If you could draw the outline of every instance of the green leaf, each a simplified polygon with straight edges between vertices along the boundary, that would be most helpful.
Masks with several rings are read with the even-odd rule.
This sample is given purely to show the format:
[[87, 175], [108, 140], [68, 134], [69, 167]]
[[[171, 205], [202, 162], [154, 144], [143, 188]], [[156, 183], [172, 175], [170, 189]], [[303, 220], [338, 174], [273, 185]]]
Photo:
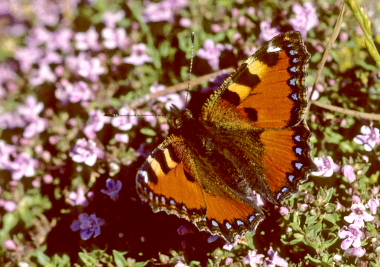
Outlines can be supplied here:
[[292, 245], [300, 242], [303, 242], [305, 238], [305, 235], [298, 233], [296, 233], [293, 235], [295, 239], [289, 242], [291, 246]]
[[149, 263], [147, 262], [137, 262], [132, 266], [135, 267], [143, 267], [147, 265]]
[[329, 240], [331, 241], [326, 241], [321, 244], [320, 248], [323, 250], [324, 250], [336, 243], [339, 238], [340, 237], [335, 234], [331, 233], [330, 234], [329, 236], [333, 236], [336, 238]]
[[310, 260], [315, 263], [320, 264], [321, 262], [321, 260], [313, 258], [313, 257], [308, 254], [307, 254], [305, 258], [306, 258]]
[[124, 256], [124, 255], [128, 253], [129, 252], [120, 252], [116, 250], [114, 250], [112, 251], [115, 262], [118, 267], [122, 267], [127, 266], [127, 262]]
[[9, 234], [10, 230], [14, 228], [17, 224], [19, 221], [19, 217], [15, 215], [17, 214], [15, 213], [6, 213], [3, 217], [3, 224], [2, 231], [7, 232], [5, 233]]
[[339, 222], [339, 215], [337, 213], [334, 213], [330, 214], [326, 214], [323, 219], [328, 221], [332, 223], [332, 224], [336, 224], [337, 222], [338, 220]]
[[61, 267], [72, 266], [70, 259], [70, 257], [66, 254], [64, 254], [60, 256], [57, 254], [56, 253], [53, 257], [53, 262], [54, 266]]
[[80, 259], [81, 259], [85, 266], [95, 266], [96, 264], [96, 259], [94, 258], [90, 255], [86, 253], [80, 252], [79, 255]]
[[145, 135], [150, 136], [156, 136], [157, 134], [155, 131], [150, 128], [145, 127], [141, 129], [140, 132]]
[[312, 224], [314, 224], [317, 219], [318, 221], [318, 219], [320, 215], [321, 214], [318, 214], [314, 215], [310, 215], [306, 216], [305, 224], [307, 225]]
[[320, 234], [322, 230], [322, 225], [321, 221], [318, 221], [317, 223], [313, 225], [306, 228], [305, 233], [312, 239], [317, 239]]
[[42, 251], [41, 250], [37, 250], [35, 253], [38, 261], [42, 266], [51, 267], [56, 266], [52, 264], [52, 260]]

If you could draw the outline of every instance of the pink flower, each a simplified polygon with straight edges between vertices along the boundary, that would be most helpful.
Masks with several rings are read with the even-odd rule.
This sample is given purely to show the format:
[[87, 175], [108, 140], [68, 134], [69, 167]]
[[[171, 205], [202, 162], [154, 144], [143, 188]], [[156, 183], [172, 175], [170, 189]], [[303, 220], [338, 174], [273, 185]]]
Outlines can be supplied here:
[[272, 247], [270, 246], [268, 253], [269, 257], [266, 257], [265, 260], [267, 264], [267, 266], [272, 267], [278, 266], [283, 267], [287, 267], [288, 265], [288, 264], [284, 259], [279, 256], [277, 251], [274, 251]]
[[219, 59], [223, 50], [225, 49], [224, 45], [217, 43], [216, 45], [213, 40], [209, 39], [206, 39], [204, 43], [204, 48], [199, 49], [197, 53], [198, 56], [206, 60], [214, 71], [218, 70], [219, 68]]
[[119, 111], [120, 116], [119, 116], [112, 118], [112, 120], [111, 124], [119, 129], [123, 131], [127, 131], [131, 129], [133, 126], [138, 124], [138, 119], [133, 110], [129, 110], [126, 108], [121, 108]]
[[93, 166], [95, 164], [99, 154], [99, 148], [97, 148], [96, 143], [92, 140], [87, 141], [85, 138], [78, 139], [72, 151], [71, 153], [70, 151], [70, 156], [73, 160], [74, 161], [78, 163], [84, 163], [89, 166]]
[[232, 249], [239, 246], [238, 242], [237, 241], [237, 240], [233, 243], [225, 242], [227, 243], [223, 246], [223, 250], [224, 249], [228, 251], [232, 251]]
[[132, 52], [130, 56], [125, 58], [124, 57], [124, 62], [128, 64], [133, 64], [131, 65], [139, 66], [144, 64], [147, 62], [151, 62], [154, 60], [149, 56], [147, 54], [147, 48], [145, 44], [141, 43], [140, 43], [132, 46]]
[[122, 10], [119, 11], [114, 13], [109, 11], [105, 12], [103, 16], [103, 21], [107, 28], [115, 28], [117, 23], [118, 22], [123, 19], [125, 18], [125, 12]]
[[11, 156], [16, 154], [17, 150], [17, 148], [16, 147], [12, 145], [8, 145], [5, 141], [1, 140], [0, 141], [0, 169], [5, 169], [11, 162]]
[[[165, 108], [170, 111], [170, 107], [173, 105], [177, 106], [179, 109], [183, 109], [185, 107], [186, 103], [185, 99], [190, 100], [190, 95], [184, 92], [183, 92], [179, 94], [178, 93], [174, 93], [166, 94], [162, 96], [160, 96], [156, 99], [160, 102], [165, 103]], [[158, 84], [154, 84], [150, 86], [150, 92], [155, 93], [165, 90], [166, 86]]]
[[267, 20], [269, 21], [261, 21], [260, 24], [260, 28], [261, 32], [260, 35], [260, 39], [263, 39], [264, 41], [268, 41], [270, 40], [277, 35], [280, 34], [276, 27], [271, 28], [272, 20]]
[[60, 19], [61, 11], [61, 6], [56, 3], [46, 0], [38, 0], [40, 1], [35, 1], [31, 6], [35, 13], [36, 17], [37, 20], [44, 25], [50, 26], [54, 26], [57, 25]]
[[148, 112], [144, 112], [143, 117], [145, 121], [149, 123], [150, 125], [155, 126], [157, 125], [157, 115], [152, 113], [153, 112], [146, 111]]
[[306, 38], [307, 32], [311, 29], [315, 27], [319, 24], [319, 22], [316, 10], [312, 2], [307, 2], [302, 6], [296, 2], [293, 6], [293, 11], [296, 15], [296, 17], [289, 20], [290, 23], [296, 31], [300, 31], [303, 37]]
[[185, 264], [181, 261], [178, 261], [175, 265], [174, 267], [188, 267], [190, 266]]
[[289, 214], [289, 208], [285, 207], [286, 206], [281, 206], [279, 212], [282, 216]]
[[365, 125], [361, 127], [361, 131], [362, 135], [358, 135], [354, 138], [354, 142], [358, 144], [363, 144], [366, 151], [372, 151], [376, 146], [376, 145], [380, 144], [380, 136], [379, 129], [377, 128], [373, 128], [373, 124], [371, 123], [369, 127]]
[[367, 207], [368, 207], [373, 215], [376, 215], [377, 214], [377, 210], [380, 205], [380, 202], [378, 198], [371, 198], [368, 202], [366, 206]]
[[350, 227], [344, 226], [344, 229], [339, 230], [338, 234], [340, 238], [344, 239], [346, 239], [342, 242], [341, 247], [343, 250], [347, 250], [351, 245], [356, 248], [360, 247], [361, 245], [361, 239], [363, 239], [365, 235], [364, 234], [356, 225], [352, 224], [348, 226]]
[[318, 176], [331, 177], [333, 173], [338, 171], [339, 169], [339, 165], [335, 164], [330, 156], [321, 155], [323, 156], [319, 158], [318, 157], [313, 160], [317, 167], [318, 167], [318, 171], [314, 172], [312, 172], [313, 175]]
[[30, 78], [30, 84], [34, 86], [37, 86], [42, 84], [46, 82], [51, 82], [51, 83], [55, 82], [57, 78], [53, 71], [51, 69], [49, 65], [45, 63], [42, 64], [41, 63], [38, 70], [34, 70], [32, 75]]
[[126, 32], [124, 28], [115, 28], [117, 29], [111, 28], [104, 28], [102, 31], [102, 36], [104, 40], [103, 42], [104, 46], [108, 49], [113, 49], [117, 48], [123, 51], [130, 42], [130, 39], [127, 37]]
[[188, 18], [181, 18], [179, 23], [182, 27], [187, 28], [189, 28], [192, 24], [192, 20]]
[[80, 82], [75, 82], [71, 87], [65, 88], [68, 90], [69, 100], [70, 102], [75, 103], [82, 101], [87, 101], [91, 99], [92, 97], [92, 92], [87, 83], [86, 83], [82, 81], [78, 81]]
[[75, 103], [80, 102], [84, 102], [88, 101], [93, 98], [93, 92], [88, 85], [88, 84], [83, 81], [82, 81], [71, 83], [64, 79], [58, 85], [57, 83], [57, 88], [55, 92], [56, 97], [64, 103], [70, 102]]
[[16, 48], [15, 55], [15, 57], [19, 63], [22, 72], [27, 73], [32, 69], [33, 64], [37, 63], [41, 58], [43, 56], [43, 52], [41, 48], [36, 47], [32, 46], [34, 47], [20, 47]]
[[174, 20], [174, 15], [173, 11], [169, 6], [165, 5], [164, 1], [160, 2], [162, 3], [155, 3], [147, 2], [146, 5], [147, 6], [145, 10], [144, 9], [144, 14], [143, 18], [144, 22], [153, 22], [166, 21], [173, 22]]
[[248, 254], [244, 259], [244, 262], [250, 266], [253, 267], [262, 266], [263, 262], [264, 264], [264, 259], [263, 259], [265, 256], [261, 254], [257, 254], [257, 250], [250, 250], [249, 249]]
[[356, 248], [351, 248], [346, 251], [347, 254], [350, 255], [357, 257], [362, 257], [366, 252], [366, 250], [364, 248], [360, 247]]
[[106, 73], [106, 68], [102, 67], [102, 63], [98, 57], [93, 57], [93, 58], [88, 54], [81, 52], [77, 57], [73, 56], [71, 56], [67, 57], [67, 64], [74, 73], [88, 79], [93, 82], [98, 82], [99, 80], [99, 76]]
[[347, 177], [348, 181], [351, 183], [353, 183], [356, 179], [356, 177], [353, 166], [349, 165], [345, 165], [342, 169], [342, 171], [345, 177]]
[[4, 207], [5, 210], [9, 212], [12, 212], [16, 210], [17, 206], [17, 204], [13, 201], [0, 199], [0, 206]]
[[86, 198], [84, 190], [81, 186], [79, 186], [76, 192], [70, 192], [69, 195], [69, 203], [73, 206], [80, 206], [87, 207], [89, 203], [87, 199]]
[[26, 38], [26, 44], [30, 47], [37, 47], [42, 45], [49, 44], [49, 43], [52, 38], [52, 34], [49, 30], [44, 27], [40, 26], [38, 26], [33, 28], [32, 28], [29, 34]]
[[38, 134], [44, 132], [48, 125], [48, 121], [46, 119], [38, 117], [35, 117], [29, 121], [27, 126], [26, 126], [24, 130], [23, 137], [27, 138], [29, 139]]
[[76, 43], [76, 47], [78, 50], [85, 51], [91, 50], [96, 51], [100, 50], [99, 37], [99, 35], [94, 27], [92, 27], [86, 32], [80, 32], [76, 33], [75, 37]]
[[225, 260], [225, 265], [227, 266], [233, 263], [233, 258], [229, 257], [228, 256]]
[[345, 216], [344, 219], [349, 223], [354, 223], [359, 228], [365, 227], [364, 226], [364, 221], [366, 221], [366, 222], [374, 220], [374, 217], [366, 212], [365, 210], [365, 206], [361, 203], [356, 204], [356, 203], [351, 206], [352, 213], [348, 216]]
[[128, 144], [129, 142], [129, 136], [128, 134], [124, 134], [116, 133], [115, 136], [116, 141], [122, 143]]
[[64, 52], [68, 53], [72, 51], [73, 49], [72, 44], [73, 32], [71, 29], [67, 28], [63, 28], [53, 32], [52, 40], [48, 44], [48, 49], [53, 51], [54, 50], [61, 50]]
[[145, 13], [144, 14], [143, 18], [144, 22], [153, 22], [166, 21], [173, 22], [174, 20], [174, 13], [175, 11], [188, 6], [188, 0], [164, 0], [158, 3], [156, 3], [146, 2], [146, 8], [143, 13]]
[[36, 168], [38, 167], [38, 161], [30, 156], [30, 155], [24, 152], [22, 153], [21, 153], [15, 157], [14, 161], [9, 164], [8, 163], [7, 169], [11, 171], [12, 173], [12, 179], [15, 180], [19, 180], [23, 177], [32, 177], [34, 176], [36, 172]]
[[109, 123], [112, 119], [109, 117], [104, 116], [104, 113], [100, 110], [91, 110], [89, 114], [89, 121], [85, 127], [83, 131], [88, 138], [91, 139], [95, 139], [96, 137], [96, 132], [98, 132], [103, 129], [105, 123]]
[[7, 239], [3, 244], [4, 247], [9, 250], [16, 250], [17, 248], [17, 246], [14, 240], [12, 239]]

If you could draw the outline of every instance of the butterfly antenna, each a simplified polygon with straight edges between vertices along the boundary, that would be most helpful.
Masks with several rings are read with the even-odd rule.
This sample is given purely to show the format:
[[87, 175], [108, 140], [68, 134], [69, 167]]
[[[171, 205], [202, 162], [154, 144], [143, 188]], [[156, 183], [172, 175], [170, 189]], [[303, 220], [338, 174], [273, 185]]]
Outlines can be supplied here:
[[142, 117], [155, 116], [153, 117], [162, 116], [166, 116], [162, 114], [140, 114], [142, 115], [138, 114], [126, 114], [110, 113], [105, 113], [104, 116], [109, 117], [119, 117], [123, 116], [132, 117]]
[[190, 66], [188, 80], [188, 85], [186, 98], [185, 100], [187, 104], [188, 98], [188, 97], [190, 89], [190, 84], [192, 73], [193, 62], [194, 54], [194, 46], [195, 34], [193, 31], [191, 34], [191, 55]]

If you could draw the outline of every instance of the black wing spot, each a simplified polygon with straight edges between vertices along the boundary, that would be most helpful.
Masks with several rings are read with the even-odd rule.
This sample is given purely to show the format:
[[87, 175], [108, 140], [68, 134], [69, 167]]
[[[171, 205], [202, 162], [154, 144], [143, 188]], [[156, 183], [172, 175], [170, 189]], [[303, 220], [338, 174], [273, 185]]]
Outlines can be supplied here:
[[280, 60], [279, 53], [263, 53], [259, 60], [265, 64], [270, 67], [275, 66], [278, 62]]
[[249, 119], [252, 121], [258, 121], [258, 113], [256, 109], [252, 108], [244, 108], [244, 111]]
[[158, 182], [158, 178], [156, 174], [153, 169], [152, 170], [151, 164], [147, 163], [149, 164], [145, 164], [145, 168], [142, 169], [142, 171], [146, 171], [148, 173], [146, 174], [149, 178], [149, 182], [151, 182], [155, 184], [159, 183]]
[[159, 164], [162, 170], [165, 174], [168, 174], [171, 169], [169, 167], [167, 163], [167, 161], [165, 157], [165, 154], [161, 150], [154, 153], [151, 156], [151, 157], [156, 160]]
[[238, 94], [227, 89], [228, 90], [225, 90], [221, 96], [222, 99], [230, 103], [235, 106], [238, 106], [240, 103], [240, 98]]
[[171, 160], [178, 163], [181, 161], [177, 154], [176, 153], [174, 149], [173, 145], [169, 145], [168, 147], [167, 145], [167, 149], [169, 153]]
[[185, 170], [184, 169], [184, 173], [185, 175], [187, 180], [191, 182], [195, 182], [195, 178], [191, 175]]
[[247, 67], [245, 70], [237, 74], [235, 78], [234, 77], [234, 82], [240, 85], [246, 86], [251, 88], [253, 90], [261, 81], [258, 75], [254, 74], [251, 73]]

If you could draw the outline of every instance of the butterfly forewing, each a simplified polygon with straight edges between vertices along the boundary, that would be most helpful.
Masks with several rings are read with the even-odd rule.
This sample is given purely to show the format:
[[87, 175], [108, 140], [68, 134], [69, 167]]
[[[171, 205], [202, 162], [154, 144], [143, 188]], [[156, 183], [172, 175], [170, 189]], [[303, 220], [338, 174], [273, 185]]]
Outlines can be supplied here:
[[[297, 124], [303, 117], [307, 101], [306, 96], [306, 88], [304, 83], [304, 79], [306, 75], [305, 66], [310, 56], [306, 50], [299, 33], [295, 32], [290, 32], [278, 35], [251, 57], [244, 62], [235, 73], [230, 76], [207, 102], [203, 109], [202, 119], [212, 122], [221, 127], [226, 127], [230, 126], [235, 128], [240, 126], [255, 128], [285, 128]], [[229, 110], [234, 115], [226, 114]], [[235, 123], [238, 118], [239, 123]]]

